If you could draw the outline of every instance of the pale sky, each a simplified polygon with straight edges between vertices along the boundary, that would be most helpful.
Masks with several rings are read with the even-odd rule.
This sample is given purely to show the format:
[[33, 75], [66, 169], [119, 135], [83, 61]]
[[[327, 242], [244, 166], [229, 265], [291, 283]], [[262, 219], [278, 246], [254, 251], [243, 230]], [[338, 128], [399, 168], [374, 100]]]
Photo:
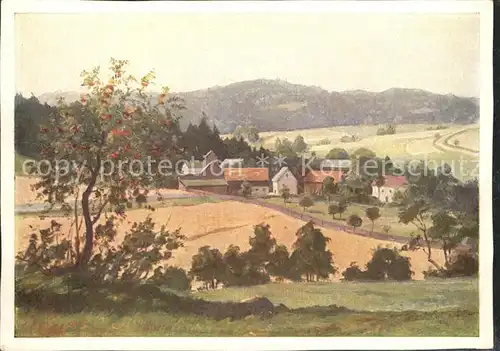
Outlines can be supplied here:
[[381, 91], [394, 87], [425, 89], [437, 93], [479, 97], [479, 15], [467, 14], [414, 15], [406, 14], [235, 13], [117, 14], [88, 14], [16, 14], [16, 90], [26, 95], [57, 91], [77, 91], [81, 83], [80, 72], [96, 65], [107, 67], [110, 57], [130, 60], [130, 73], [139, 75], [155, 68], [159, 87], [166, 84], [174, 91], [187, 91], [258, 78], [283, 79], [293, 83], [319, 86], [330, 91], [358, 90]]

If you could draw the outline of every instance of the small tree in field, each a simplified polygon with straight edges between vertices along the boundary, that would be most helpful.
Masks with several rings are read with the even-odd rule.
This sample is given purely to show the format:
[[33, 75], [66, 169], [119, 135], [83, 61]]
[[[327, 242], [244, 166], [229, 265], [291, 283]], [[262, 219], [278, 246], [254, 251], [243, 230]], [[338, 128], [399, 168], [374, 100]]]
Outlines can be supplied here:
[[285, 206], [288, 201], [291, 195], [290, 190], [286, 185], [283, 185], [281, 189], [281, 196], [283, 199]]
[[199, 247], [198, 253], [192, 257], [192, 262], [190, 274], [200, 281], [204, 282], [207, 289], [209, 288], [215, 289], [218, 285], [225, 278], [226, 269], [222, 254], [218, 249], [212, 249], [208, 246]]
[[356, 231], [354, 230], [362, 225], [362, 220], [358, 215], [354, 214], [352, 214], [348, 219], [348, 223], [353, 229], [353, 231]]
[[323, 181], [322, 186], [323, 194], [326, 198], [329, 205], [333, 194], [335, 194], [336, 190], [336, 186], [333, 178], [329, 176], [327, 176]]
[[241, 191], [242, 196], [244, 196], [246, 198], [250, 197], [252, 193], [252, 189], [251, 185], [248, 181], [244, 181], [241, 186], [240, 193]]
[[284, 245], [276, 245], [274, 252], [271, 253], [270, 259], [266, 266], [267, 272], [272, 276], [276, 277], [278, 281], [282, 281], [285, 278], [289, 278], [291, 269], [290, 264], [290, 256], [286, 246]]
[[335, 219], [336, 215], [340, 213], [340, 209], [338, 204], [330, 204], [328, 208], [328, 213], [332, 215], [332, 218]]
[[334, 274], [336, 271], [333, 260], [333, 255], [330, 250], [327, 250], [327, 245], [330, 240], [330, 238], [324, 236], [320, 229], [315, 228], [312, 222], [308, 222], [296, 232], [297, 239], [293, 245], [294, 250], [290, 258], [290, 264], [294, 269], [298, 279], [305, 275], [307, 282], [311, 281], [328, 278], [330, 274]]
[[[174, 161], [181, 153], [177, 141], [180, 131], [178, 122], [183, 105], [179, 99], [170, 95], [166, 86], [156, 99], [146, 92], [146, 88], [153, 83], [155, 76], [153, 70], [139, 79], [125, 73], [126, 61], [110, 59], [110, 77], [103, 79], [99, 68], [82, 72], [82, 86], [88, 89], [79, 101], [68, 105], [60, 98], [56, 113], [40, 129], [40, 157], [44, 159], [46, 168], [33, 189], [52, 206], [59, 205], [70, 220], [64, 248], [59, 248], [62, 258], [56, 262], [58, 274], [77, 268], [85, 270], [97, 252], [105, 249], [103, 240], [99, 240], [99, 235], [107, 235], [97, 231], [103, 219], [115, 218], [111, 226], [117, 225], [118, 217], [124, 217], [123, 207], [137, 199], [142, 200], [164, 175], [159, 173], [160, 159]], [[176, 240], [177, 234], [163, 231], [166, 240]], [[33, 259], [20, 254], [19, 259], [24, 261]], [[151, 223], [140, 229], [152, 231]], [[47, 253], [55, 248], [46, 247]]]
[[342, 219], [342, 214], [346, 211], [348, 206], [348, 202], [345, 200], [343, 200], [338, 203], [338, 212], [340, 215], [340, 219]]
[[371, 231], [372, 233], [374, 229], [374, 224], [377, 219], [381, 217], [380, 210], [378, 207], [370, 207], [365, 210], [366, 217], [372, 222], [372, 226]]
[[308, 208], [314, 205], [314, 203], [312, 199], [308, 196], [307, 195], [303, 197], [302, 198], [299, 203], [300, 206], [303, 207], [303, 211], [305, 212], [306, 208]]

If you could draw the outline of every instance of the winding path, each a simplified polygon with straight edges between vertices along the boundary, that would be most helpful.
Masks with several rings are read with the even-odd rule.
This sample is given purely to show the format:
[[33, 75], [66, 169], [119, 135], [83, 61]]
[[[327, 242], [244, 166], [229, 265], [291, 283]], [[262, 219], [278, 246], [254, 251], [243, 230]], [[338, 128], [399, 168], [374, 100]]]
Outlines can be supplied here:
[[438, 139], [434, 141], [434, 147], [444, 152], [449, 151], [454, 151], [462, 153], [467, 155], [476, 157], [479, 156], [479, 151], [469, 148], [458, 145], [453, 145], [449, 143], [450, 139], [454, 138], [469, 131], [469, 130], [480, 129], [477, 126], [471, 127], [470, 126], [450, 134], [447, 134]]

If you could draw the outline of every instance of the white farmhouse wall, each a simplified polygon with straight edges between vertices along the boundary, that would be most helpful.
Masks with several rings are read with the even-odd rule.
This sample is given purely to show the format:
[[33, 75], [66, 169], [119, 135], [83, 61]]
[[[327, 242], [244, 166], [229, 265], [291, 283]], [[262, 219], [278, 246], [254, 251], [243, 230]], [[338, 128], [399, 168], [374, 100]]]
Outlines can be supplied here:
[[297, 180], [292, 173], [288, 170], [287, 169], [286, 173], [281, 176], [277, 181], [273, 181], [273, 193], [279, 195], [284, 184], [285, 185], [290, 189], [290, 194], [295, 195], [299, 194], [298, 193], [298, 184]]
[[382, 202], [386, 203], [390, 203], [394, 201], [393, 198], [395, 191], [395, 189], [391, 187], [383, 186], [379, 187], [375, 186], [372, 186], [372, 196], [376, 197]]
[[269, 193], [269, 187], [267, 186], [252, 186], [252, 195], [258, 197], [264, 197], [268, 195]]

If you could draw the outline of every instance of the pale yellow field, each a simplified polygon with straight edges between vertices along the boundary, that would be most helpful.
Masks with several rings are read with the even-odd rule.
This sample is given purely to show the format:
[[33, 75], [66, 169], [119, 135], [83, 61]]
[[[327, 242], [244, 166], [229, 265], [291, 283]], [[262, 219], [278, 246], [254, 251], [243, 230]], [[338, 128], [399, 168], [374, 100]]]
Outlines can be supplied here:
[[[38, 203], [43, 203], [45, 199], [37, 199], [36, 196], [37, 193], [31, 190], [31, 186], [37, 183], [37, 178], [31, 177], [25, 177], [15, 176], [15, 205], [29, 204]], [[172, 195], [170, 196], [189, 194], [186, 192], [181, 190], [173, 189], [162, 189], [158, 192], [163, 195]], [[83, 192], [86, 187], [82, 186], [80, 191]], [[72, 201], [69, 198], [68, 201]]]
[[464, 132], [459, 134], [455, 137], [453, 137], [448, 141], [448, 145], [453, 146], [454, 146], [454, 141], [455, 139], [459, 141], [459, 146], [460, 146], [474, 150], [479, 150], [479, 139], [480, 135], [479, 131], [479, 127], [475, 128], [472, 128], [468, 129]]
[[[253, 226], [262, 222], [270, 225], [273, 235], [279, 243], [283, 243], [290, 249], [296, 238], [295, 234], [297, 230], [304, 222], [275, 211], [255, 205], [236, 202], [220, 202], [203, 204], [186, 207], [178, 206], [157, 209], [155, 212], [139, 209], [127, 212], [128, 218], [119, 226], [117, 241], [122, 240], [132, 221], [142, 221], [149, 213], [158, 225], [166, 224], [169, 229], [181, 228], [183, 234], [188, 237], [185, 247], [174, 252], [174, 256], [168, 263], [189, 269], [192, 257], [201, 246], [207, 245], [217, 248], [224, 252], [230, 244], [239, 245], [243, 251], [249, 247], [248, 240], [253, 234]], [[328, 229], [323, 229], [324, 234], [332, 239], [328, 248], [334, 253], [334, 261], [340, 272], [349, 266], [351, 262], [355, 261], [362, 266], [370, 259], [372, 249], [379, 245], [393, 245], [393, 243], [363, 237], [340, 231]], [[37, 217], [18, 217], [17, 222], [15, 246], [17, 251], [25, 246], [33, 229], [47, 227], [52, 217], [42, 220]], [[422, 251], [408, 253], [411, 259], [412, 268], [415, 272], [414, 279], [423, 279], [422, 271], [427, 269], [429, 265]], [[440, 251], [435, 251], [435, 260], [442, 263], [443, 259]], [[59, 218], [64, 228], [68, 228], [69, 220], [64, 218]], [[340, 279], [339, 275], [334, 279]]]
[[[361, 147], [365, 147], [373, 151], [379, 156], [389, 156], [392, 158], [405, 158], [416, 155], [437, 152], [441, 152], [432, 146], [435, 134], [438, 133], [442, 136], [448, 135], [456, 132], [464, 128], [464, 126], [458, 125], [449, 125], [447, 129], [437, 130], [426, 130], [427, 128], [437, 126], [426, 124], [413, 124], [409, 125], [397, 125], [397, 134], [380, 136], [375, 134], [379, 128], [384, 125], [350, 126], [276, 132], [263, 132], [259, 134], [263, 140], [262, 145], [267, 148], [274, 149], [275, 140], [287, 138], [292, 141], [299, 135], [302, 135], [309, 147], [310, 152], [314, 151], [320, 157], [325, 156], [331, 148], [339, 147], [343, 148], [351, 152]], [[339, 139], [345, 135], [356, 135], [362, 139], [355, 142], [342, 143]], [[330, 144], [320, 145], [320, 142], [324, 139], [330, 140]]]

